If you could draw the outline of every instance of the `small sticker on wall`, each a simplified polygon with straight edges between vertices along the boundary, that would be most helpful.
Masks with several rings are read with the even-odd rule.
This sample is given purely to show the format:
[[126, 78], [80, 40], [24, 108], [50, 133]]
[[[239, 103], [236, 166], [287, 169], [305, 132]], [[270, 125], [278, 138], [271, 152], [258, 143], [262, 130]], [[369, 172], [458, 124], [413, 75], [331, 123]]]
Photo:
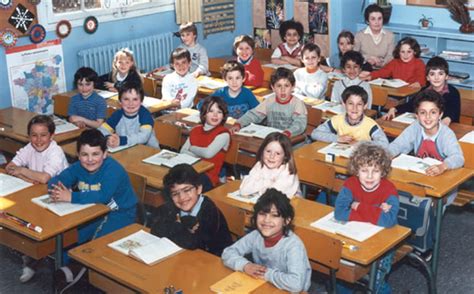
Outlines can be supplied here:
[[46, 33], [45, 29], [42, 25], [38, 24], [34, 25], [33, 25], [30, 31], [29, 37], [31, 42], [36, 44], [41, 42], [45, 39]]
[[98, 22], [97, 18], [93, 16], [90, 16], [86, 18], [84, 22], [84, 30], [89, 34], [94, 34], [98, 27]]
[[9, 29], [5, 29], [1, 31], [0, 32], [0, 42], [2, 46], [6, 47], [6, 48], [15, 46], [16, 43], [18, 38], [16, 34], [13, 30]]
[[33, 21], [35, 17], [35, 15], [31, 12], [24, 6], [22, 4], [18, 4], [15, 8], [13, 12], [10, 16], [8, 20], [9, 23], [22, 33], [26, 33]]
[[12, 0], [0, 0], [0, 9], [7, 9], [11, 8], [13, 3], [12, 4]]
[[56, 28], [56, 33], [58, 37], [62, 38], [62, 39], [67, 37], [71, 32], [72, 28], [71, 23], [67, 20], [62, 20], [58, 22]]

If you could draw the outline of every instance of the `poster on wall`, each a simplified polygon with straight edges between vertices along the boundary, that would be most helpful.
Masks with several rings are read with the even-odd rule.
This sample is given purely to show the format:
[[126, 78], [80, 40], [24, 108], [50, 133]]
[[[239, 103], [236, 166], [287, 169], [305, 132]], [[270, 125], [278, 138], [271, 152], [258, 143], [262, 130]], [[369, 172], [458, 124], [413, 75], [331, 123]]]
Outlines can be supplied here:
[[314, 3], [314, 1], [308, 1], [308, 11], [309, 31], [316, 34], [328, 34], [328, 3]]
[[46, 114], [53, 114], [53, 103], [52, 96], [58, 93], [66, 92], [66, 84], [64, 70], [64, 62], [61, 41], [58, 39], [38, 44], [34, 44], [10, 48], [6, 50], [6, 59], [11, 96], [12, 106], [34, 112]]
[[255, 47], [258, 48], [272, 48], [271, 30], [264, 29], [254, 28], [254, 33]]
[[266, 0], [265, 10], [266, 22], [266, 28], [269, 29], [279, 29], [280, 25], [284, 20], [284, 0]]

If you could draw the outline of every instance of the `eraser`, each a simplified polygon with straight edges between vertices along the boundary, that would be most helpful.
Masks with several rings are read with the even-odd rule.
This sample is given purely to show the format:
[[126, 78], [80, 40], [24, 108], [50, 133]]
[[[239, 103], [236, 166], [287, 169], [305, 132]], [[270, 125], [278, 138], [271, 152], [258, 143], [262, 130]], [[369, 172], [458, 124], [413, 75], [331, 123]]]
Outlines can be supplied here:
[[335, 156], [334, 154], [329, 153], [325, 155], [325, 161], [328, 162], [334, 162]]

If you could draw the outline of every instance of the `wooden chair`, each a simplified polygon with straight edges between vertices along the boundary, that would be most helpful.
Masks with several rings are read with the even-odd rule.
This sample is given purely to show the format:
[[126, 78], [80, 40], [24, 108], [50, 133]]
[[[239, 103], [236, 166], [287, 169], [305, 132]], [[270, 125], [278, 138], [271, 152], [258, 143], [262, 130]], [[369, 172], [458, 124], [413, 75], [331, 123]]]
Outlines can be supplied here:
[[271, 63], [271, 56], [273, 52], [274, 51], [270, 48], [255, 48], [255, 58], [256, 58], [262, 63]]
[[155, 134], [161, 146], [163, 146], [171, 149], [177, 151], [180, 149], [182, 140], [182, 129], [176, 125], [158, 120], [155, 120], [154, 128]]
[[228, 150], [227, 151], [225, 156], [224, 163], [231, 166], [233, 175], [236, 179], [240, 179], [240, 173], [237, 168], [238, 160], [238, 155], [240, 144], [236, 142], [231, 142], [231, 143]]
[[327, 195], [327, 202], [329, 205], [330, 194], [334, 186], [336, 173], [334, 167], [326, 164], [324, 162], [313, 160], [309, 160], [306, 158], [295, 156], [294, 158], [298, 173], [299, 180], [303, 185], [303, 196], [306, 196], [306, 185], [317, 186], [322, 188], [326, 191]]
[[222, 201], [217, 200], [213, 200], [213, 201], [223, 214], [225, 216], [228, 226], [230, 232], [233, 236], [234, 241], [235, 240], [245, 235], [245, 218], [246, 216], [244, 211], [234, 206], [228, 204]]
[[156, 91], [156, 82], [154, 79], [144, 76], [143, 79], [143, 86], [144, 92], [146, 96], [154, 97], [158, 97]]
[[268, 67], [263, 66], [262, 68], [264, 73], [263, 83], [261, 87], [269, 89], [271, 89], [271, 84], [270, 79], [271, 81], [271, 76], [275, 70], [274, 68]]
[[372, 93], [372, 107], [376, 106], [377, 112], [377, 117], [380, 116], [382, 110], [387, 103], [388, 98], [388, 94], [387, 90], [382, 88], [383, 87], [371, 87]]
[[324, 273], [329, 271], [330, 283], [329, 293], [336, 293], [336, 272], [339, 270], [342, 250], [342, 243], [338, 240], [329, 236], [312, 229], [301, 227], [295, 227], [295, 232], [303, 242], [306, 248], [307, 254], [310, 261], [312, 269]]
[[212, 77], [221, 78], [221, 69], [222, 67], [228, 59], [230, 59], [233, 57], [224, 58], [226, 57], [222, 57], [220, 58], [209, 58], [209, 67], [208, 69]]
[[311, 107], [307, 108], [308, 113], [307, 116], [307, 127], [305, 131], [305, 134], [309, 137], [314, 129], [318, 127], [321, 124], [323, 113], [321, 110], [314, 108]]
[[137, 213], [137, 222], [141, 224], [146, 226], [147, 224], [147, 212], [146, 212], [144, 200], [145, 200], [145, 194], [147, 182], [146, 178], [140, 175], [134, 173], [128, 172], [128, 175], [130, 179], [131, 184], [138, 198]]
[[332, 81], [328, 80], [327, 85], [325, 96], [330, 100], [330, 98], [331, 100], [332, 90], [334, 86], [335, 81]]

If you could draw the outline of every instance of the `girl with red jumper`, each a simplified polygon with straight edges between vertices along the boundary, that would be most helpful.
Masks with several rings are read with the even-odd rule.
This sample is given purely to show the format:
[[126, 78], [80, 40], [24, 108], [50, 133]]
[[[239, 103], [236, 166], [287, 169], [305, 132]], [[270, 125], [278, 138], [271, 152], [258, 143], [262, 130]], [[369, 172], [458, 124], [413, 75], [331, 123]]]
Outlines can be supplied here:
[[247, 86], [259, 87], [263, 84], [264, 73], [259, 60], [255, 58], [254, 54], [255, 42], [250, 36], [246, 35], [242, 35], [235, 38], [233, 46], [235, 52], [237, 56], [237, 61], [245, 66], [245, 76], [244, 85]]

